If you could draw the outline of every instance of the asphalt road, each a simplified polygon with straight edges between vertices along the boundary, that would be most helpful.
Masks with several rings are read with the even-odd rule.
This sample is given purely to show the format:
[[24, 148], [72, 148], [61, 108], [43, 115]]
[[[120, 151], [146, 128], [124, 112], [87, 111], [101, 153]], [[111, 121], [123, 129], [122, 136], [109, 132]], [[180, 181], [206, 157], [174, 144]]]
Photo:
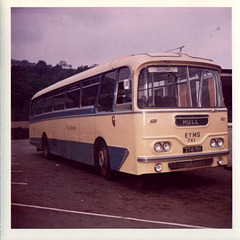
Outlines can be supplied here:
[[29, 144], [27, 140], [12, 140], [11, 203], [11, 225], [12, 229], [90, 229], [120, 229], [124, 228], [137, 229], [168, 228], [172, 229], [181, 228], [191, 229], [206, 228], [232, 228], [232, 171], [221, 167], [204, 169], [175, 174], [161, 174], [139, 177], [121, 173], [116, 174], [113, 181], [107, 181], [94, 173], [93, 168], [56, 157], [50, 160], [45, 159], [41, 152], [37, 152], [35, 148]]

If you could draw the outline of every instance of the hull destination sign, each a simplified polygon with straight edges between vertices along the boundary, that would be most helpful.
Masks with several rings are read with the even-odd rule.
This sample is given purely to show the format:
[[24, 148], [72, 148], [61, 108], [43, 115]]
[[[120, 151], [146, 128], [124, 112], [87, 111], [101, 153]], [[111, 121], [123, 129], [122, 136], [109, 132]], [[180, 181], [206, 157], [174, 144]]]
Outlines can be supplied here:
[[179, 115], [175, 117], [175, 124], [178, 126], [203, 126], [208, 124], [208, 115]]

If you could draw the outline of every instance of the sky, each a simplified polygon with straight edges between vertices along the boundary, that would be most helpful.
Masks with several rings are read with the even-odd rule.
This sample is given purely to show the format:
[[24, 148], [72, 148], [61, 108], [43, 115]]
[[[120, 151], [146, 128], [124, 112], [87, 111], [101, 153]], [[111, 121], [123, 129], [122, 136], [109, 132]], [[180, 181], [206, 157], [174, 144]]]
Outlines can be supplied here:
[[57, 8], [11, 7], [11, 59], [26, 60], [37, 63], [40, 59], [54, 66], [62, 60], [70, 64], [75, 68], [84, 65], [102, 64], [119, 56], [137, 53], [161, 53], [181, 46], [185, 46], [182, 51], [191, 55], [212, 59], [223, 68], [232, 68], [232, 9], [229, 7], [198, 7], [194, 8], [178, 7], [169, 8], [159, 7], [117, 7], [113, 8], [109, 7], [95, 7]]

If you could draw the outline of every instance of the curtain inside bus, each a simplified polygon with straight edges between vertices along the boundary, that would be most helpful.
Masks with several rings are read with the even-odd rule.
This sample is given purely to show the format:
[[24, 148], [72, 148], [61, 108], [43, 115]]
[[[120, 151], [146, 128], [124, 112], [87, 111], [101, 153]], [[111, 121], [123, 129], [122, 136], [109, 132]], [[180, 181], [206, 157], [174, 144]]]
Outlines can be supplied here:
[[198, 108], [209, 108], [224, 107], [223, 97], [220, 85], [219, 75], [216, 70], [195, 67], [175, 66], [152, 66], [143, 69], [140, 74], [138, 88], [138, 107], [143, 109], [144, 108], [187, 108], [191, 107]]

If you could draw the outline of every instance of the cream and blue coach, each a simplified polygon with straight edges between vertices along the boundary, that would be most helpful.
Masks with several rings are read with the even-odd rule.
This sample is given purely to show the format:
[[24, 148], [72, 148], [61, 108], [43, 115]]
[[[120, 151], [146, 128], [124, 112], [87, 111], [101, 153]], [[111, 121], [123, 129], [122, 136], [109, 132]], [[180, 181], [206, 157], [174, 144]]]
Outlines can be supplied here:
[[228, 144], [227, 110], [224, 104], [220, 79], [221, 68], [211, 60], [191, 56], [181, 53], [164, 53], [160, 54], [137, 54], [120, 57], [109, 62], [63, 80], [35, 94], [31, 100], [30, 109], [30, 143], [43, 151], [44, 156], [48, 158], [52, 154], [95, 166], [105, 178], [110, 178], [112, 171], [120, 171], [138, 175], [144, 174], [183, 171], [205, 167], [223, 166], [227, 164]]

